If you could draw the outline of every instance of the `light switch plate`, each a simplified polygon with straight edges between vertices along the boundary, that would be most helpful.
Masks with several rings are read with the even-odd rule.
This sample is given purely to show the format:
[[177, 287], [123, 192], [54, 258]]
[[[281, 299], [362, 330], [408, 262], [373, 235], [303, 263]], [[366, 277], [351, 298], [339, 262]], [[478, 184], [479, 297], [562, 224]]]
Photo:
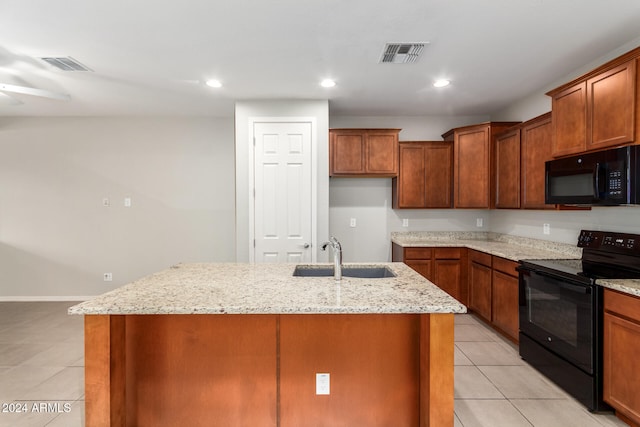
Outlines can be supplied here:
[[350, 218], [350, 227], [354, 228], [355, 226], [356, 228], [356, 218]]
[[408, 227], [409, 225], [409, 220], [406, 218], [405, 217], [402, 221], [402, 227]]
[[330, 395], [330, 373], [316, 373], [316, 395]]
[[544, 224], [543, 225], [543, 234], [548, 235], [550, 234], [550, 224], [546, 223]]

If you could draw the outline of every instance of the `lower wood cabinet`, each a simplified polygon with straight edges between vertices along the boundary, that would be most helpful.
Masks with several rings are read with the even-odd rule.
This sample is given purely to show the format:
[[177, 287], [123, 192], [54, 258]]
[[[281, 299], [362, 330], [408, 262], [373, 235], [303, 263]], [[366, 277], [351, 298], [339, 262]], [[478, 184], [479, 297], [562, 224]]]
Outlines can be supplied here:
[[491, 255], [481, 252], [473, 250], [469, 250], [469, 286], [469, 308], [490, 323], [492, 310], [492, 270], [491, 266], [492, 262]]
[[473, 250], [469, 250], [468, 256], [469, 260], [468, 286], [469, 292], [469, 308], [494, 327], [514, 341], [518, 342], [519, 323], [518, 274], [516, 270], [518, 263], [482, 252]]
[[404, 248], [394, 243], [393, 246], [393, 261], [398, 262], [403, 262], [462, 303], [467, 305], [468, 296], [466, 274], [466, 257], [467, 249], [458, 247], [412, 247]]
[[639, 391], [640, 379], [640, 329], [640, 298], [610, 290], [605, 288], [604, 295], [604, 338], [603, 361], [603, 396], [605, 401], [615, 408], [618, 416], [632, 425], [640, 426], [640, 395]]

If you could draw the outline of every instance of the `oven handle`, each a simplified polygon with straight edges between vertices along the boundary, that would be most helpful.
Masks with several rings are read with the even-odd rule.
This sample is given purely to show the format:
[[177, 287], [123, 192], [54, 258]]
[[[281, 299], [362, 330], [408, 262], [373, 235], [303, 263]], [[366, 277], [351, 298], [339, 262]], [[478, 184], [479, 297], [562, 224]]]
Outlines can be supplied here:
[[573, 284], [567, 281], [568, 279], [551, 274], [542, 271], [534, 270], [529, 270], [529, 271], [539, 275], [553, 279], [557, 282], [556, 285], [562, 288], [576, 293], [585, 294], [591, 294], [591, 287], [587, 285], [577, 284]]

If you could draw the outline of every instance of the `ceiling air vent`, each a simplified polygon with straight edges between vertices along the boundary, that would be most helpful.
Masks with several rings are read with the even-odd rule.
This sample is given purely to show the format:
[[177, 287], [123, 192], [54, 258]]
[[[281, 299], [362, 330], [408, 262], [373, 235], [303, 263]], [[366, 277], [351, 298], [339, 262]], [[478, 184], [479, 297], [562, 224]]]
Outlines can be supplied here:
[[405, 63], [412, 63], [417, 61], [424, 48], [427, 43], [423, 42], [418, 43], [387, 43], [384, 48], [380, 63], [394, 63], [398, 64]]
[[43, 57], [39, 59], [61, 70], [66, 71], [93, 71], [87, 67], [71, 57]]

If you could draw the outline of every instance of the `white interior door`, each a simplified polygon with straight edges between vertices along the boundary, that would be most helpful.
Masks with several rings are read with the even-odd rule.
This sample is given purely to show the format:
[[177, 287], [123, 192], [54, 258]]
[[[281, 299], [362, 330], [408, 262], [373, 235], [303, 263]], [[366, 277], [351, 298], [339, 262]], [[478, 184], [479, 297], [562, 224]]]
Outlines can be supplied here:
[[253, 128], [255, 145], [254, 150], [254, 262], [311, 262], [312, 246], [312, 127], [310, 122], [255, 122]]

